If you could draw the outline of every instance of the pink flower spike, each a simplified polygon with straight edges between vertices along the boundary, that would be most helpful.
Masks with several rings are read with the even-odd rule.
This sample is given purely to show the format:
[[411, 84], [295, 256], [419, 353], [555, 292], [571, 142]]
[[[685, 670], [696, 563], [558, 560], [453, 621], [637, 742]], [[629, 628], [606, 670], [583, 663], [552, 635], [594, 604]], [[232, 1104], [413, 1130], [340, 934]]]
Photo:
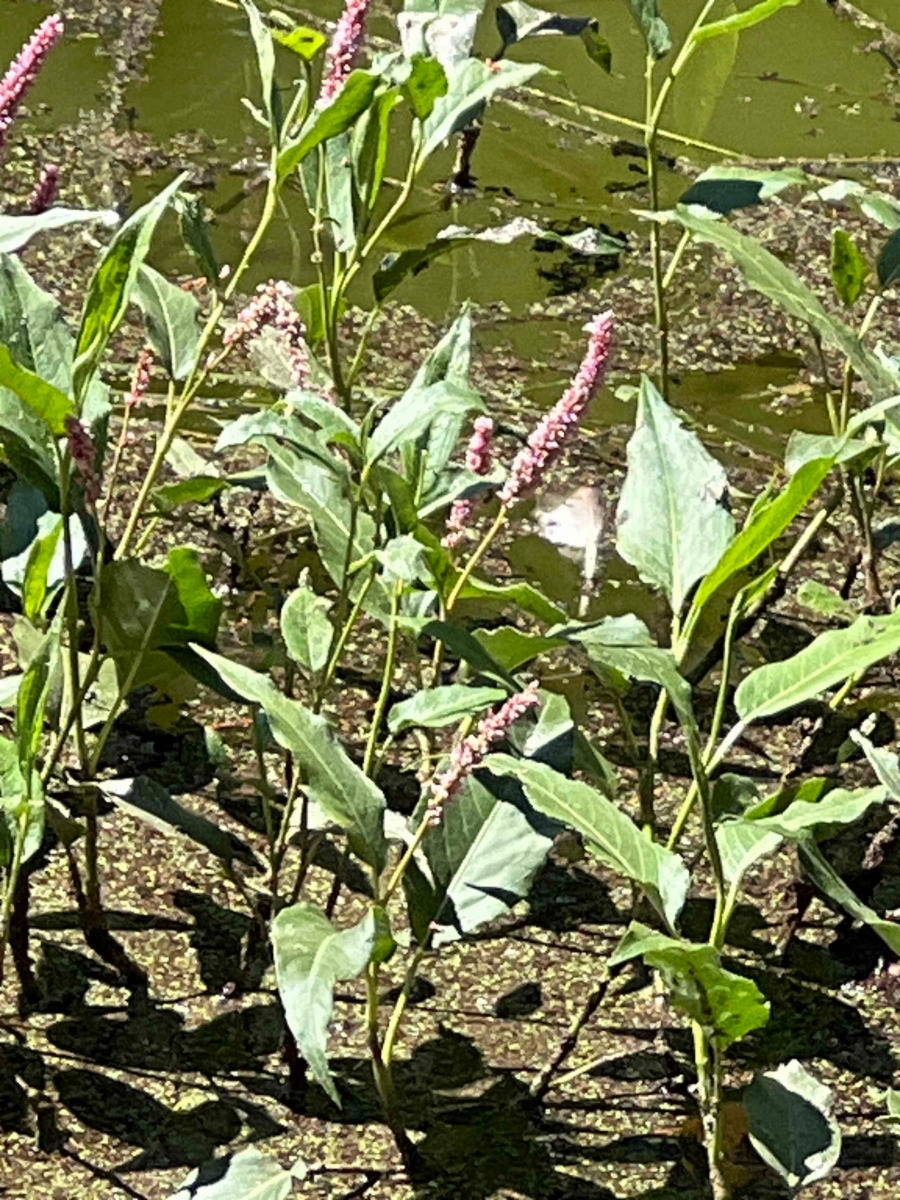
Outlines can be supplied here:
[[371, 0], [347, 0], [326, 54], [324, 74], [320, 94], [322, 101], [331, 102], [340, 91], [354, 68], [365, 41], [366, 21]]
[[132, 409], [139, 403], [148, 390], [151, 380], [151, 369], [153, 365], [155, 356], [151, 347], [145, 346], [140, 352], [135, 367], [130, 394], [126, 397], [125, 404]]
[[530, 495], [540, 484], [546, 471], [559, 457], [566, 443], [578, 427], [590, 402], [603, 385], [609, 365], [614, 323], [613, 313], [607, 312], [595, 318], [590, 327], [590, 336], [587, 353], [572, 383], [554, 407], [544, 416], [514, 460], [500, 496], [501, 503], [505, 508]]
[[[489, 474], [492, 466], [494, 422], [490, 417], [480, 417], [475, 420], [472, 433], [466, 454], [466, 467], [475, 474], [483, 476]], [[458, 545], [462, 540], [475, 512], [475, 501], [464, 498], [453, 502], [446, 524], [446, 533], [441, 543], [446, 547], [452, 548]]]
[[64, 25], [61, 16], [54, 14], [45, 19], [19, 53], [0, 82], [0, 149], [4, 145], [7, 133], [13, 122], [24, 97], [35, 81], [50, 51], [63, 35]]
[[54, 164], [48, 164], [43, 170], [33, 190], [25, 211], [25, 215], [38, 215], [46, 211], [54, 205], [57, 196], [59, 176], [59, 167]]
[[309, 357], [305, 338], [306, 329], [294, 305], [294, 293], [290, 285], [284, 281], [271, 281], [259, 286], [256, 295], [240, 313], [237, 322], [222, 339], [225, 346], [234, 345], [245, 337], [257, 336], [267, 325], [273, 327], [282, 338], [290, 364], [293, 387], [305, 386], [309, 373]]
[[541, 704], [537, 694], [538, 684], [534, 681], [522, 692], [514, 694], [495, 712], [482, 719], [475, 732], [458, 743], [451, 753], [449, 765], [441, 772], [435, 775], [429, 784], [431, 795], [428, 804], [429, 819], [433, 825], [439, 824], [444, 806], [457, 795], [466, 779], [482, 762], [495, 744], [503, 739], [516, 721], [531, 709]]
[[82, 483], [86, 499], [90, 505], [94, 505], [99, 498], [101, 489], [100, 479], [96, 469], [97, 449], [89, 432], [77, 418], [70, 416], [65, 421], [68, 451]]

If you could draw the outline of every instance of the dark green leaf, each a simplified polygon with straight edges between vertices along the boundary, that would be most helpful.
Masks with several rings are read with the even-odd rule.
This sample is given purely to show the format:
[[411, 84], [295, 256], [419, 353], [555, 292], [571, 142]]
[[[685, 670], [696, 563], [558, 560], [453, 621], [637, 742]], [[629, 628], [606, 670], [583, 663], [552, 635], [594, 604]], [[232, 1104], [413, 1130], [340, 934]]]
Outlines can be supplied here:
[[448, 86], [447, 76], [440, 62], [435, 58], [431, 58], [421, 55], [414, 55], [411, 60], [411, 68], [409, 76], [401, 91], [408, 101], [415, 115], [421, 122], [430, 117], [437, 99], [447, 94]]
[[179, 216], [182, 237], [188, 249], [195, 257], [208, 281], [215, 286], [219, 282], [220, 269], [211, 240], [202, 200], [196, 195], [185, 192], [179, 192], [174, 199], [173, 206]]
[[364, 970], [370, 959], [375, 937], [374, 917], [370, 910], [357, 926], [340, 930], [312, 904], [301, 903], [282, 909], [273, 920], [271, 934], [278, 988], [286, 1019], [300, 1051], [316, 1079], [336, 1104], [341, 1103], [328, 1065], [327, 1051], [328, 1029], [332, 1015], [335, 984], [355, 978]]
[[836, 292], [845, 306], [852, 307], [862, 294], [869, 271], [868, 263], [851, 236], [842, 229], [834, 229], [832, 237], [831, 262], [831, 275]]
[[7, 347], [0, 345], [0, 387], [7, 389], [43, 421], [54, 436], [64, 436], [66, 418], [74, 414], [75, 408], [72, 400], [57, 388], [46, 382], [37, 375], [16, 363]]
[[447, 68], [448, 88], [446, 95], [437, 98], [431, 114], [423, 124], [423, 146], [418, 165], [423, 165], [427, 158], [454, 134], [463, 128], [479, 115], [487, 101], [498, 91], [522, 86], [543, 69], [542, 64], [516, 63], [504, 61], [490, 65], [476, 58], [467, 58]]
[[371, 465], [402, 444], [415, 441], [427, 434], [437, 416], [464, 418], [468, 413], [485, 411], [481, 397], [473, 390], [452, 380], [445, 379], [422, 388], [414, 384], [391, 408], [375, 429], [367, 445], [367, 459]]
[[596, 27], [596, 20], [588, 17], [572, 17], [536, 8], [522, 0], [511, 0], [499, 6], [496, 12], [496, 21], [504, 49], [531, 36], [555, 34], [569, 36], [580, 36], [586, 28]]
[[896, 282], [900, 275], [900, 228], [893, 233], [880, 252], [877, 262], [877, 270], [880, 286], [885, 288]]
[[722, 1050], [766, 1024], [769, 1018], [769, 1007], [755, 983], [722, 967], [720, 957], [712, 946], [688, 943], [654, 931], [634, 921], [609, 962], [614, 965], [639, 957], [662, 973], [675, 1007], [703, 1027], [709, 1037], [714, 1037]]
[[382, 188], [390, 143], [390, 126], [391, 114], [401, 99], [399, 90], [394, 88], [379, 93], [354, 130], [352, 148], [357, 191], [361, 200], [369, 211], [375, 206]]
[[231, 486], [228, 480], [217, 476], [196, 476], [171, 484], [163, 485], [153, 491], [153, 498], [158, 508], [166, 513], [171, 512], [183, 504], [194, 503], [206, 504]]
[[660, 14], [657, 0], [628, 0], [629, 7], [651, 54], [658, 59], [668, 54], [672, 47], [671, 35], [667, 24]]
[[448, 622], [435, 620], [427, 622], [420, 630], [421, 635], [430, 637], [443, 642], [448, 649], [469, 664], [479, 674], [498, 680], [512, 691], [520, 690], [518, 683], [508, 670], [495, 660], [485, 648], [467, 630]]
[[771, 1071], [757, 1075], [744, 1092], [743, 1102], [749, 1123], [749, 1137], [754, 1147], [766, 1163], [781, 1175], [792, 1192], [826, 1176], [837, 1164], [841, 1148], [841, 1132], [832, 1114], [832, 1093], [819, 1082], [795, 1059]]
[[679, 206], [699, 205], [724, 216], [739, 208], [754, 206], [781, 193], [789, 187], [808, 184], [808, 177], [799, 169], [768, 170], [737, 166], [716, 166], [705, 170], [679, 199]]
[[380, 83], [379, 76], [365, 71], [357, 70], [352, 72], [333, 102], [322, 108], [318, 107], [313, 110], [298, 138], [284, 146], [278, 158], [278, 177], [281, 182], [290, 175], [317, 146], [346, 131], [371, 104]]
[[76, 401], [80, 401], [103, 356], [110, 338], [125, 315], [136, 282], [139, 269], [148, 254], [155, 229], [163, 213], [187, 178], [189, 172], [184, 172], [129, 218], [117, 233], [104, 254], [91, 279], [76, 344], [73, 380]]
[[136, 778], [108, 780], [97, 785], [104, 794], [123, 810], [140, 819], [167, 836], [181, 833], [203, 847], [216, 857], [229, 862], [235, 859], [257, 869], [261, 869], [259, 861], [248, 845], [231, 832], [223, 829], [201, 814], [185, 806], [171, 796], [167, 790], [149, 777], [140, 776]]
[[512, 626], [507, 625], [492, 629], [479, 629], [474, 631], [474, 637], [499, 664], [513, 672], [542, 653], [561, 647], [565, 644], [561, 639], [526, 633]]

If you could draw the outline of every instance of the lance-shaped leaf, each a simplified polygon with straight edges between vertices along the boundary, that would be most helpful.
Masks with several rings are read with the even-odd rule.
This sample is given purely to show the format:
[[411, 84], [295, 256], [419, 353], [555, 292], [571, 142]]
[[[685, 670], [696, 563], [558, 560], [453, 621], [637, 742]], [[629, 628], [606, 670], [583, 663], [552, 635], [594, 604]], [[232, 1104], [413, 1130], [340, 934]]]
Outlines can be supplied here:
[[758, 829], [774, 832], [788, 839], [798, 840], [820, 826], [841, 826], [855, 823], [874, 805], [884, 803], [887, 798], [887, 789], [883, 786], [850, 790], [837, 788], [814, 800], [796, 799], [780, 814], [755, 820], [751, 823]]
[[900, 613], [886, 617], [861, 616], [849, 627], [825, 632], [791, 658], [760, 667], [742, 680], [735, 694], [734, 701], [738, 714], [745, 723], [778, 713], [819, 696], [830, 688], [900, 650]]
[[477, 715], [492, 705], [506, 699], [508, 694], [505, 689], [486, 687], [474, 687], [461, 684], [453, 684], [419, 691], [413, 696], [394, 705], [387, 716], [388, 730], [394, 735], [412, 727], [438, 728], [457, 723], [465, 717]]
[[888, 287], [900, 279], [900, 230], [896, 230], [881, 249], [876, 266], [879, 282], [883, 289]]
[[110, 780], [98, 784], [99, 789], [122, 810], [144, 821], [158, 831], [168, 836], [183, 834], [222, 860], [229, 862], [236, 859], [258, 870], [260, 862], [247, 844], [231, 832], [223, 829], [201, 814], [184, 805], [170, 795], [167, 789], [148, 777], [140, 776], [135, 778]]
[[828, 313], [814, 293], [797, 274], [757, 241], [700, 209], [678, 206], [673, 210], [660, 214], [644, 213], [647, 217], [665, 222], [676, 221], [702, 241], [712, 244], [727, 252], [742, 271], [750, 287], [762, 293], [793, 317], [811, 326], [824, 342], [837, 348], [848, 359], [876, 399], [896, 394], [900, 388], [900, 375], [886, 360], [864, 347], [856, 333], [841, 319]]
[[220, 278], [220, 267], [212, 243], [202, 200], [193, 193], [179, 192], [173, 200], [173, 207], [178, 214], [182, 238], [187, 248], [194, 257], [209, 282], [215, 284]]
[[82, 210], [56, 207], [39, 214], [18, 216], [14, 215], [0, 214], [0, 253], [12, 254], [21, 249], [37, 234], [73, 224], [94, 222], [98, 221], [108, 227], [115, 227], [119, 222], [119, 215], [114, 209], [100, 210]]
[[729, 34], [739, 33], [768, 19], [783, 8], [797, 6], [802, 0], [761, 0], [761, 2], [748, 9], [701, 26], [693, 35], [694, 42], [699, 43]]
[[722, 822], [715, 831], [725, 877], [730, 885], [736, 886], [751, 867], [758, 861], [778, 848], [783, 840], [780, 834], [759, 826], [758, 821], [735, 820]]
[[530, 803], [547, 816], [580, 832], [591, 850], [610, 868], [639, 885], [662, 918], [673, 928], [684, 902], [690, 879], [688, 870], [681, 857], [645, 837], [636, 823], [603, 795], [584, 783], [567, 778], [548, 766], [528, 759], [516, 759], [504, 754], [493, 754], [486, 761], [486, 767], [496, 774], [512, 777], [520, 782]]
[[536, 8], [522, 0], [513, 0], [499, 6], [496, 13], [496, 22], [502, 41], [502, 50], [529, 37], [553, 35], [573, 36], [581, 39], [592, 59], [608, 72], [611, 68], [611, 50], [605, 39], [600, 36], [597, 19], [589, 17], [573, 17]]
[[722, 1050], [766, 1024], [769, 1017], [769, 1006], [754, 982], [725, 969], [716, 950], [711, 945], [698, 945], [667, 936], [634, 921], [610, 960], [611, 967], [638, 957], [663, 974], [674, 1006], [703, 1027], [709, 1037], [715, 1037]]
[[282, 608], [280, 625], [288, 652], [295, 661], [313, 673], [320, 671], [328, 660], [334, 629], [328, 616], [329, 604], [323, 597], [318, 596], [306, 580], [302, 580], [300, 584], [290, 595]]
[[40, 848], [44, 830], [46, 806], [38, 772], [32, 772], [30, 786], [28, 782], [29, 765], [23, 764], [20, 748], [11, 740], [0, 737], [0, 866], [8, 867], [12, 861], [17, 840], [21, 832], [24, 837], [21, 860], [26, 863]]
[[890, 231], [900, 228], [900, 201], [888, 194], [869, 191], [857, 181], [843, 179], [838, 180], [817, 192], [820, 199], [833, 202], [852, 202], [867, 217], [879, 223]]
[[834, 457], [824, 457], [807, 462], [794, 474], [789, 483], [775, 498], [755, 509], [751, 517], [730, 544], [712, 570], [701, 582], [692, 602], [692, 613], [699, 613], [718, 590], [738, 573], [750, 566], [778, 538], [805, 507], [818, 490], [834, 463]]
[[488, 652], [494, 659], [509, 671], [514, 671], [541, 654], [559, 648], [565, 644], [563, 640], [525, 632], [515, 627], [507, 625], [491, 629], [479, 629], [474, 632], [474, 637]]
[[[476, 599], [491, 599], [508, 604], [513, 605], [547, 623], [557, 622], [565, 618], [565, 611], [550, 601], [534, 586], [525, 582], [497, 583], [470, 577], [459, 594], [459, 600]], [[456, 577], [452, 576], [448, 582], [448, 591]]]
[[709, 455], [696, 435], [686, 430], [646, 376], [641, 383], [636, 426], [627, 448], [628, 469], [617, 511], [617, 550], [624, 559], [635, 567], [643, 580], [663, 589], [674, 613], [679, 613], [693, 584], [711, 571], [723, 554], [734, 533], [734, 521], [724, 504], [728, 478], [720, 464]]
[[171, 283], [153, 268], [143, 264], [138, 273], [134, 293], [134, 300], [144, 314], [148, 339], [156, 354], [174, 380], [184, 379], [196, 363], [200, 337], [198, 325], [199, 305], [194, 295]]
[[448, 87], [446, 95], [437, 98], [430, 116], [423, 124], [423, 144], [418, 163], [420, 169], [429, 156], [454, 134], [469, 124], [480, 112], [489, 99], [499, 91], [522, 86], [543, 69], [542, 64], [501, 62], [489, 65], [477, 58], [467, 58], [447, 67]]
[[65, 432], [65, 419], [75, 413], [73, 401], [64, 393], [15, 361], [6, 346], [0, 345], [0, 388], [4, 388], [11, 392], [39, 418], [53, 435], [62, 436]]
[[767, 200], [792, 186], [808, 184], [809, 178], [799, 169], [768, 170], [739, 166], [720, 166], [716, 165], [701, 173], [688, 190], [679, 198], [679, 204], [684, 206], [699, 205], [723, 216], [739, 208], [754, 206]]
[[252, 0], [240, 0], [249, 20], [251, 35], [255, 48], [265, 114], [268, 120], [272, 144], [277, 146], [282, 118], [280, 95], [275, 84], [275, 55], [272, 34]]
[[831, 264], [832, 282], [839, 297], [845, 306], [852, 307], [862, 294], [869, 271], [868, 263], [851, 236], [843, 229], [834, 229], [832, 237]]
[[300, 903], [281, 910], [273, 921], [271, 932], [278, 989], [287, 1021], [298, 1047], [314, 1076], [335, 1103], [341, 1103], [328, 1064], [327, 1049], [328, 1031], [333, 1009], [335, 984], [355, 978], [365, 969], [372, 951], [375, 934], [375, 919], [370, 910], [357, 926], [339, 930], [314, 904]]
[[425, 435], [439, 414], [444, 417], [464, 417], [470, 412], [485, 412], [484, 404], [477, 392], [452, 380], [445, 379], [430, 385], [411, 387], [390, 409], [375, 428], [367, 445], [368, 461], [370, 465], [402, 444], [416, 440]]
[[385, 863], [384, 813], [385, 799], [379, 788], [349, 758], [328, 722], [296, 701], [285, 697], [268, 677], [196, 645], [195, 650], [213, 667], [227, 686], [247, 700], [260, 706], [268, 718], [275, 739], [293, 754], [297, 764], [314, 793], [317, 801], [328, 817], [344, 828], [354, 852], [371, 866], [380, 871]]
[[657, 0], [628, 0], [629, 7], [651, 54], [658, 59], [666, 55], [672, 48], [671, 35], [667, 24], [660, 13]]
[[380, 81], [377, 75], [361, 70], [354, 70], [333, 101], [324, 107], [315, 107], [297, 138], [283, 146], [278, 158], [277, 170], [279, 182], [285, 180], [306, 158], [316, 147], [348, 130], [373, 101]]
[[440, 823], [426, 833], [420, 856], [404, 882], [411, 921], [417, 939], [423, 942], [431, 931], [434, 947], [454, 941], [501, 915], [527, 895], [533, 879], [549, 851], [558, 827], [530, 807], [519, 789], [508, 779], [493, 779], [481, 771], [478, 778], [470, 777], [442, 814]]
[[759, 1074], [744, 1091], [743, 1102], [749, 1123], [749, 1137], [754, 1147], [766, 1163], [781, 1175], [793, 1193], [807, 1185], [826, 1176], [837, 1164], [841, 1148], [841, 1132], [832, 1114], [832, 1095], [829, 1089], [818, 1081], [795, 1059], [771, 1071]]
[[453, 625], [448, 622], [434, 620], [428, 622], [419, 629], [420, 634], [442, 641], [447, 648], [471, 666], [479, 674], [498, 681], [512, 692], [521, 690], [520, 686], [507, 669], [501, 665], [473, 635], [461, 627]]
[[294, 1176], [277, 1162], [252, 1146], [224, 1160], [216, 1160], [191, 1172], [170, 1200], [285, 1200], [291, 1193]]
[[837, 873], [825, 857], [813, 836], [808, 835], [798, 841], [798, 856], [806, 875], [817, 887], [855, 920], [861, 921], [875, 932], [895, 954], [900, 954], [900, 924], [885, 919], [860, 899]]
[[852, 730], [850, 734], [851, 738], [863, 751], [878, 779], [892, 799], [900, 802], [900, 764], [896, 753], [881, 747], [877, 747], [865, 736], [857, 730]]
[[73, 371], [73, 384], [76, 401], [80, 401], [88, 384], [98, 367], [110, 339], [124, 316], [132, 296], [139, 269], [147, 256], [157, 224], [190, 173], [184, 172], [130, 217], [118, 231], [103, 256], [91, 279], [76, 343]]

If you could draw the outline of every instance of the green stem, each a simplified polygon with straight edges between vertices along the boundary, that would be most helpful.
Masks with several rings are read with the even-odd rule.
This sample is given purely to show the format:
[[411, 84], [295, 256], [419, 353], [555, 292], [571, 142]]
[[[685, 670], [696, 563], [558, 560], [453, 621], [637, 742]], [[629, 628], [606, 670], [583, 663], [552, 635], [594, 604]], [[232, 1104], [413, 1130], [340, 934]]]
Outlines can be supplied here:
[[11, 918], [15, 896], [24, 856], [24, 850], [28, 829], [28, 807], [19, 815], [12, 859], [8, 870], [0, 920], [0, 985], [3, 980], [6, 949], [9, 941]]
[[668, 692], [664, 689], [660, 693], [650, 722], [647, 754], [640, 781], [640, 818], [645, 833], [652, 841], [655, 836], [655, 807], [654, 802], [655, 778], [658, 762], [661, 727], [669, 702]]
[[379, 735], [390, 695], [397, 655], [399, 606], [403, 588], [402, 582], [397, 581], [394, 586], [391, 602], [391, 610], [387, 649], [380, 689], [370, 727], [363, 765], [363, 770], [366, 775], [372, 776], [376, 755]]

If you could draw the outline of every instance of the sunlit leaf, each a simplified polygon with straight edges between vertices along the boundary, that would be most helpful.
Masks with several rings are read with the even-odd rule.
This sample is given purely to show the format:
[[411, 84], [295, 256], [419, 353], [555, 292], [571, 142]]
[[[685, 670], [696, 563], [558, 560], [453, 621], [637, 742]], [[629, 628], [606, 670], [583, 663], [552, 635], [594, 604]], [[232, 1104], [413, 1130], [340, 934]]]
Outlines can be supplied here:
[[312, 589], [308, 582], [303, 581], [288, 597], [281, 611], [281, 630], [289, 653], [295, 661], [315, 674], [327, 664], [334, 629], [328, 616], [329, 604]]
[[253, 1146], [224, 1159], [216, 1159], [191, 1172], [170, 1200], [285, 1200], [290, 1195], [293, 1184], [292, 1173], [284, 1169], [273, 1159], [263, 1154]]
[[118, 213], [114, 209], [98, 210], [85, 210], [56, 207], [34, 215], [18, 215], [0, 214], [0, 252], [10, 254], [14, 253], [23, 248], [36, 234], [75, 224], [99, 221], [106, 227], [113, 227], [119, 223]]
[[504, 61], [490, 65], [476, 58], [467, 58], [447, 69], [448, 89], [447, 94], [436, 99], [431, 115], [423, 124], [423, 145], [418, 165], [423, 165], [427, 158], [454, 134], [463, 128], [479, 115], [484, 105], [499, 91], [522, 86], [545, 68], [539, 63], [515, 63]]
[[6, 346], [0, 345], [0, 388], [8, 389], [39, 418], [53, 435], [62, 436], [65, 432], [66, 418], [75, 412], [73, 401], [64, 393], [15, 361]]
[[783, 8], [797, 6], [802, 0], [763, 0], [750, 8], [719, 20], [701, 26], [693, 35], [695, 42], [700, 42], [745, 30], [768, 19]]
[[419, 691], [413, 696], [394, 705], [388, 714], [387, 724], [390, 732], [396, 734], [413, 727], [438, 728], [457, 723], [465, 717], [474, 716], [508, 697], [505, 689], [454, 684]]
[[831, 272], [833, 284], [838, 295], [845, 306], [852, 307], [862, 294], [869, 271], [868, 263], [851, 236], [842, 229], [834, 229], [832, 237], [831, 264]]
[[161, 274], [144, 263], [139, 270], [134, 289], [134, 299], [144, 315], [149, 342], [172, 379], [179, 380], [185, 378], [196, 363], [201, 333], [198, 326], [199, 304], [191, 293], [171, 283]]
[[316, 147], [349, 129], [357, 119], [372, 103], [380, 81], [377, 75], [361, 70], [354, 70], [350, 75], [333, 101], [324, 107], [316, 107], [310, 115], [303, 129], [296, 139], [284, 145], [279, 155], [277, 169], [280, 182], [288, 177]]

